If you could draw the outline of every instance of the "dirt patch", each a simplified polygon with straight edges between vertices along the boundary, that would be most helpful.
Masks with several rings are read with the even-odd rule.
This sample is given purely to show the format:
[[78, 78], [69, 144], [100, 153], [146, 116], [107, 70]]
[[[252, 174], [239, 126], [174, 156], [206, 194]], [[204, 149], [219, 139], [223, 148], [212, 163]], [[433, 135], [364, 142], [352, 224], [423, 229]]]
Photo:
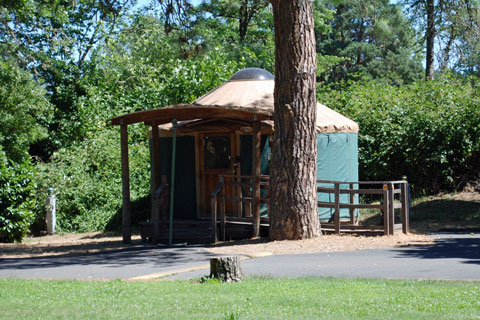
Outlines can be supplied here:
[[368, 249], [387, 248], [417, 245], [427, 245], [435, 243], [433, 239], [425, 235], [410, 234], [408, 235], [401, 234], [392, 236], [363, 236], [341, 235], [325, 235], [318, 238], [304, 240], [286, 241], [268, 241], [264, 239], [230, 242], [217, 245], [207, 250], [216, 254], [239, 254], [253, 256], [268, 254], [293, 254], [331, 252], [348, 251], [352, 251]]
[[26, 238], [23, 243], [0, 243], [0, 258], [23, 258], [83, 254], [115, 250], [126, 248], [140, 244], [140, 236], [132, 236], [132, 244], [126, 245], [122, 243], [122, 237], [114, 235], [97, 232], [92, 233], [53, 235], [38, 237]]

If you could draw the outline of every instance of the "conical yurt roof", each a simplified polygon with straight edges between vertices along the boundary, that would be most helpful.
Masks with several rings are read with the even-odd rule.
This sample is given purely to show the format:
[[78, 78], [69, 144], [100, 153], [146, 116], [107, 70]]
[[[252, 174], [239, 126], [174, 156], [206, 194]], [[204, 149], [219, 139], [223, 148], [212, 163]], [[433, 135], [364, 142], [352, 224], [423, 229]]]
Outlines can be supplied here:
[[[271, 110], [273, 113], [274, 105], [274, 99], [273, 95], [274, 89], [274, 78], [272, 74], [265, 70], [257, 68], [247, 68], [237, 72], [226, 82], [194, 101], [192, 105], [207, 106], [230, 107]], [[337, 112], [317, 102], [317, 116], [316, 123], [318, 132], [358, 132], [359, 128], [358, 124]]]
[[[248, 68], [239, 71], [232, 76], [229, 80], [186, 106], [197, 107], [208, 107], [217, 110], [221, 109], [242, 110], [267, 114], [273, 114], [274, 106], [273, 92], [275, 85], [274, 76], [269, 72], [259, 68]], [[358, 132], [358, 124], [337, 112], [317, 102], [317, 132]], [[172, 123], [166, 123], [159, 126], [160, 130], [172, 130]], [[196, 120], [190, 120], [182, 121], [179, 125], [195, 122]], [[269, 120], [264, 120], [264, 122], [273, 127], [273, 121]], [[174, 106], [168, 108], [176, 108]]]

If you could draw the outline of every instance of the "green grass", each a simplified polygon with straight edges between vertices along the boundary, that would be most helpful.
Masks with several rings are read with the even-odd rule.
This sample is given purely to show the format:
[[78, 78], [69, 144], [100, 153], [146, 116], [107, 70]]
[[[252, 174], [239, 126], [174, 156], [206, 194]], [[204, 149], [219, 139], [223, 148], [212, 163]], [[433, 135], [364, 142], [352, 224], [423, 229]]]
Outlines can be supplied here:
[[112, 281], [104, 282], [72, 281], [20, 280], [9, 279], [0, 280], [0, 319], [7, 319], [410, 319], [480, 319], [480, 282], [468, 282], [403, 280], [379, 280], [312, 278], [288, 279], [252, 278], [239, 283], [223, 284], [218, 282], [196, 283], [189, 281], [133, 282]]

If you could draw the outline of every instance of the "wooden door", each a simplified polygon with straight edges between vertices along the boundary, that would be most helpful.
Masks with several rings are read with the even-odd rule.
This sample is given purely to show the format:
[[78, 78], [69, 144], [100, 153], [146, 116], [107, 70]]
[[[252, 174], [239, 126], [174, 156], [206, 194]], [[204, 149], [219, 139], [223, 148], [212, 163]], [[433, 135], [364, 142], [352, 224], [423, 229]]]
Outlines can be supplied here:
[[[203, 216], [210, 216], [211, 212], [211, 207], [210, 202], [211, 198], [211, 194], [215, 188], [219, 183], [219, 175], [223, 174], [230, 175], [235, 174], [235, 137], [234, 133], [207, 133], [200, 135], [200, 155], [201, 159], [200, 164], [200, 168], [202, 171], [202, 175], [203, 187], [202, 194], [203, 203], [202, 207], [204, 208]], [[226, 205], [225, 209], [227, 213], [232, 213], [235, 206], [231, 201], [226, 201]], [[234, 197], [236, 193], [234, 187], [226, 187], [226, 196]]]

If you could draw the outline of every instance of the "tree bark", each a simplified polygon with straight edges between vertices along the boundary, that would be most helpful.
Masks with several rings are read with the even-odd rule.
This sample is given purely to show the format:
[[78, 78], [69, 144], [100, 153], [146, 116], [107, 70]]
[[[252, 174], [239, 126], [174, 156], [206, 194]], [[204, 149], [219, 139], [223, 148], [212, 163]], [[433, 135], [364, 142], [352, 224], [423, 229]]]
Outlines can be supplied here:
[[210, 277], [219, 279], [223, 282], [236, 282], [241, 281], [244, 277], [240, 265], [240, 261], [237, 255], [232, 257], [214, 258], [210, 258]]
[[274, 123], [275, 127], [271, 166], [270, 195], [271, 199], [270, 208], [270, 238], [274, 240], [312, 238], [320, 235], [320, 225], [318, 217], [316, 186], [316, 156], [317, 150], [316, 133], [316, 58], [314, 31], [313, 6], [312, 1], [304, 0], [272, 0], [275, 31], [275, 83], [274, 96], [275, 106]]
[[427, 26], [425, 35], [426, 41], [426, 66], [425, 75], [427, 80], [434, 80], [434, 50], [435, 28], [435, 19], [434, 4], [434, 0], [427, 0], [426, 4], [427, 22]]

